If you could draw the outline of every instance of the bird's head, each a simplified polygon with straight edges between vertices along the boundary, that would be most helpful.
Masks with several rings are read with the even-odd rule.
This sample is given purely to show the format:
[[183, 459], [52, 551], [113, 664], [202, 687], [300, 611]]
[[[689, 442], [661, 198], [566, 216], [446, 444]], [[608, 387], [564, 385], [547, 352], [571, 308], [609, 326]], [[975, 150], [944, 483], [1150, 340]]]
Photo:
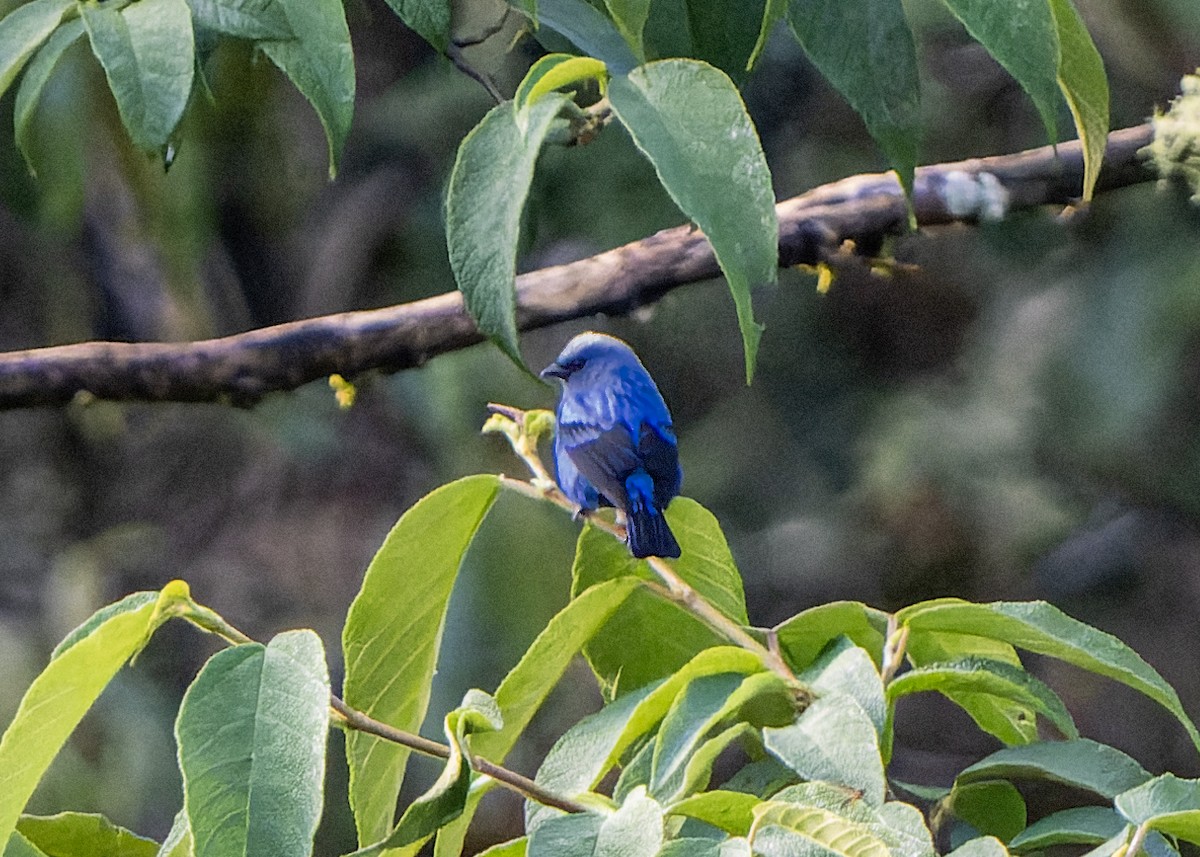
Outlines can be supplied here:
[[641, 367], [639, 359], [630, 347], [620, 339], [602, 333], [588, 332], [576, 336], [568, 342], [555, 361], [545, 368], [540, 374], [542, 379], [558, 378], [568, 383], [574, 377], [600, 375], [633, 366]]

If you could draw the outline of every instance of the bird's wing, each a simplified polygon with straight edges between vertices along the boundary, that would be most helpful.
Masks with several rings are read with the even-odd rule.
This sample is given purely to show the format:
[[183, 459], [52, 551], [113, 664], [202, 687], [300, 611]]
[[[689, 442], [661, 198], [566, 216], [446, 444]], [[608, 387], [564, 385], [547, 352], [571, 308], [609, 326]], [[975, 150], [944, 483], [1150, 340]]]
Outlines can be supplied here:
[[563, 449], [581, 474], [606, 498], [614, 505], [624, 509], [627, 505], [625, 479], [642, 465], [629, 430], [620, 425], [608, 430], [603, 430], [593, 425], [578, 423], [559, 423], [559, 430]]
[[653, 426], [648, 423], [642, 423], [638, 447], [638, 457], [643, 467], [653, 480], [655, 505], [659, 508], [665, 508], [673, 497], [678, 494], [681, 486], [682, 474], [678, 461], [677, 442], [671, 426]]

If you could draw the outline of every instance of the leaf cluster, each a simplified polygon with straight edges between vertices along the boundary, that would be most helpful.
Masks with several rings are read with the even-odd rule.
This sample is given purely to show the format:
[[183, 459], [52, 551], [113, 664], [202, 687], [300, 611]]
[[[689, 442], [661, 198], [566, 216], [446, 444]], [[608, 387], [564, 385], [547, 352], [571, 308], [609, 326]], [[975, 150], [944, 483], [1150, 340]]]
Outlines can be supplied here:
[[[1178, 841], [1200, 842], [1200, 782], [1151, 774], [1125, 753], [1083, 737], [1058, 693], [1024, 669], [1022, 651], [1056, 659], [1129, 686], [1170, 711], [1199, 749], [1200, 734], [1163, 677], [1124, 644], [1042, 602], [977, 604], [955, 599], [934, 599], [889, 614], [855, 601], [815, 606], [770, 629], [750, 626], [738, 571], [715, 518], [692, 500], [678, 499], [666, 512], [684, 550], [679, 562], [632, 559], [611, 519], [594, 516], [583, 525], [572, 570], [573, 595], [491, 694], [473, 689], [444, 720], [444, 744], [416, 736], [428, 707], [449, 600], [465, 554], [501, 491], [571, 509], [564, 497], [546, 484], [478, 474], [436, 489], [405, 513], [373, 558], [344, 626], [344, 698], [333, 697], [323, 644], [310, 629], [283, 632], [265, 644], [248, 639], [177, 582], [107, 605], [65, 639], [27, 692], [0, 742], [0, 836], [6, 857], [64, 857], [75, 854], [168, 855], [308, 855], [321, 814], [329, 727], [345, 728], [352, 809], [361, 846], [355, 855], [413, 855], [433, 838], [439, 857], [457, 856], [481, 797], [500, 784], [526, 795], [525, 836], [488, 850], [491, 856], [571, 857], [696, 855], [714, 857], [830, 854], [842, 857], [929, 857], [945, 851], [964, 857], [1037, 854], [1063, 844], [1091, 848], [1090, 855], [1178, 854]], [[174, 727], [185, 794], [174, 828], [162, 844], [144, 839], [97, 816], [70, 812], [44, 817], [20, 814], [50, 763], [109, 681], [170, 618], [179, 618], [231, 644], [208, 660], [185, 693]], [[946, 697], [1005, 747], [960, 770], [949, 789], [900, 782], [889, 776], [896, 712], [908, 695], [934, 692]], [[501, 766], [534, 715], [580, 651], [591, 667], [607, 703], [563, 733], [530, 781]], [[440, 778], [396, 817], [398, 797], [413, 749], [445, 759]], [[546, 415], [513, 413], [490, 421], [524, 459], [533, 458]], [[1032, 820], [1018, 784], [1033, 780], [1057, 785], [1080, 805]]]

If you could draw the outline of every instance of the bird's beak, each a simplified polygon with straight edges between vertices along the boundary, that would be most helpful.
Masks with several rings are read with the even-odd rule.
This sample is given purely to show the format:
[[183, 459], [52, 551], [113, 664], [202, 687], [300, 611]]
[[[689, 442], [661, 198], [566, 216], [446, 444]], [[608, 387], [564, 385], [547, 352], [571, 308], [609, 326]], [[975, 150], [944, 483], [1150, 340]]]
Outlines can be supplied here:
[[568, 372], [559, 363], [554, 362], [541, 371], [539, 377], [543, 379], [556, 378], [565, 380], [568, 376]]

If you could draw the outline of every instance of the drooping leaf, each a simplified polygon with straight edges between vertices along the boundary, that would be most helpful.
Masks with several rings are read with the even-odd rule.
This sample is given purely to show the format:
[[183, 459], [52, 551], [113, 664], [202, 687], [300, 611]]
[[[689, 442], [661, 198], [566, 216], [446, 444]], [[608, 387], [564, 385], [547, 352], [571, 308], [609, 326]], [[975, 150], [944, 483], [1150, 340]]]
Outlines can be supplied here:
[[[539, 25], [558, 33], [579, 48], [581, 52], [603, 62], [613, 74], [625, 74], [641, 62], [618, 31], [615, 25], [601, 12], [585, 0], [536, 0], [536, 19]], [[525, 0], [519, 5], [529, 11], [528, 6], [533, 4], [533, 0]]]
[[[610, 698], [672, 673], [705, 648], [722, 643], [719, 637], [695, 616], [650, 591], [636, 591], [626, 601], [584, 649], [589, 662]], [[683, 556], [672, 564], [674, 571], [720, 612], [741, 625], [747, 622], [741, 578], [715, 516], [694, 501], [680, 496], [666, 510], [667, 519], [683, 549]], [[647, 580], [657, 580], [644, 561], [632, 557], [626, 546], [604, 531], [589, 525], [584, 528], [578, 540], [573, 572], [573, 591], [576, 595], [605, 580], [631, 576]]]
[[174, 582], [156, 594], [139, 593], [99, 612], [73, 632], [25, 693], [11, 723], [0, 738], [0, 842], [7, 842], [20, 814], [46, 770], [80, 720], [120, 668], [147, 643], [154, 630], [170, 616], [182, 597], [186, 597], [186, 587]]
[[30, 57], [58, 26], [65, 11], [74, 4], [69, 0], [34, 0], [17, 8], [0, 19], [0, 96], [6, 91]]
[[958, 785], [993, 779], [1039, 779], [1052, 781], [1087, 790], [1109, 799], [1148, 780], [1150, 775], [1134, 760], [1115, 748], [1087, 739], [1076, 739], [1069, 741], [1049, 741], [1031, 745], [1004, 748], [965, 768], [955, 780]]
[[461, 706], [448, 714], [444, 721], [444, 730], [450, 750], [450, 755], [442, 772], [431, 788], [408, 806], [392, 831], [380, 842], [354, 852], [353, 857], [375, 857], [389, 850], [412, 846], [424, 841], [437, 830], [459, 816], [466, 805], [471, 782], [470, 751], [467, 745], [467, 734], [480, 731], [493, 732], [502, 727], [503, 721], [496, 701], [482, 691], [472, 690], [467, 693]]
[[195, 26], [234, 37], [254, 40], [291, 38], [293, 33], [281, 0], [188, 0]]
[[[451, 589], [467, 549], [495, 499], [500, 484], [496, 476], [482, 475], [464, 478], [431, 492], [405, 513], [386, 538], [367, 569], [363, 585], [350, 608], [343, 634], [345, 666], [344, 699], [350, 706], [400, 729], [416, 732], [425, 716]], [[349, 796], [361, 844], [379, 841], [390, 828], [409, 750], [358, 731], [346, 734], [346, 752], [350, 770]]]
[[974, 604], [956, 599], [940, 599], [906, 608], [897, 614], [897, 621], [914, 632], [927, 630], [975, 635], [1000, 641], [1040, 654], [1056, 658], [1123, 683], [1156, 701], [1176, 717], [1186, 730], [1194, 745], [1200, 748], [1200, 732], [1184, 710], [1176, 692], [1151, 666], [1120, 640], [1074, 619], [1046, 602], [996, 602], [988, 604]]
[[32, 174], [36, 174], [32, 158], [32, 122], [35, 110], [47, 82], [65, 52], [83, 35], [84, 27], [80, 19], [67, 22], [58, 28], [38, 51], [29, 65], [17, 91], [14, 108], [14, 132], [15, 140]]
[[157, 843], [116, 825], [100, 814], [73, 812], [64, 812], [51, 816], [22, 816], [17, 823], [17, 831], [38, 849], [51, 857], [156, 857], [159, 847]]
[[1058, 72], [1059, 87], [1071, 111], [1083, 149], [1085, 169], [1081, 196], [1084, 201], [1090, 200], [1098, 178], [1106, 146], [1109, 127], [1109, 89], [1103, 61], [1071, 0], [1049, 0], [1060, 45]]
[[308, 857], [323, 804], [324, 772], [329, 715], [330, 684], [323, 646], [314, 631], [283, 632], [265, 645], [251, 642], [218, 652], [207, 663], [185, 694], [175, 725], [187, 815], [197, 857], [237, 854]]
[[324, 129], [328, 145], [329, 173], [331, 179], [336, 173], [352, 120], [355, 92], [355, 69], [350, 37], [341, 0], [276, 0], [282, 5], [293, 38], [259, 41], [258, 46], [287, 77], [313, 106]]
[[841, 693], [831, 693], [816, 699], [791, 726], [763, 729], [763, 741], [768, 751], [806, 780], [820, 780], [861, 791], [865, 802], [879, 807], [884, 801], [886, 785], [876, 729], [871, 720], [854, 698]]
[[916, 668], [894, 679], [886, 690], [889, 704], [908, 694], [932, 690], [940, 692], [953, 701], [961, 693], [990, 695], [1013, 701], [1037, 712], [1045, 717], [1068, 738], [1078, 738], [1078, 731], [1062, 700], [1048, 686], [1025, 671], [1005, 662], [971, 657]]
[[148, 152], [157, 152], [165, 147], [181, 118], [191, 93], [195, 67], [195, 49], [191, 13], [185, 0], [140, 0], [119, 10], [109, 6], [82, 4], [79, 8], [95, 55], [104, 69], [124, 125], [135, 145]]
[[859, 114], [871, 134], [898, 175], [902, 186], [911, 194], [920, 136], [919, 113], [919, 76], [913, 39], [900, 0], [790, 0], [787, 14], [789, 25], [813, 63]]
[[949, 9], [963, 24], [968, 32], [1002, 66], [1011, 74], [1031, 98], [1041, 118], [1051, 142], [1058, 142], [1057, 113], [1059, 102], [1059, 39], [1053, 13], [1047, 0], [1014, 0], [1001, 4], [986, 0], [943, 0]]
[[610, 79], [609, 96], [613, 111], [654, 167], [661, 183], [684, 214], [698, 225], [710, 242], [733, 297], [744, 346], [747, 380], [752, 380], [762, 328], [753, 316], [751, 289], [776, 282], [779, 233], [770, 173], [754, 126], [734, 84], [723, 72], [705, 63], [688, 59], [669, 59], [650, 63]]
[[534, 167], [543, 143], [568, 97], [552, 92], [517, 112], [510, 103], [497, 105], [475, 127], [460, 144], [446, 195], [446, 234], [451, 266], [466, 306], [481, 331], [487, 335], [517, 364], [524, 366], [519, 349], [515, 311], [515, 273], [521, 216], [532, 180]]
[[388, 4], [399, 18], [411, 29], [427, 41], [440, 53], [444, 53], [448, 46], [451, 29], [451, 0], [387, 0]]

